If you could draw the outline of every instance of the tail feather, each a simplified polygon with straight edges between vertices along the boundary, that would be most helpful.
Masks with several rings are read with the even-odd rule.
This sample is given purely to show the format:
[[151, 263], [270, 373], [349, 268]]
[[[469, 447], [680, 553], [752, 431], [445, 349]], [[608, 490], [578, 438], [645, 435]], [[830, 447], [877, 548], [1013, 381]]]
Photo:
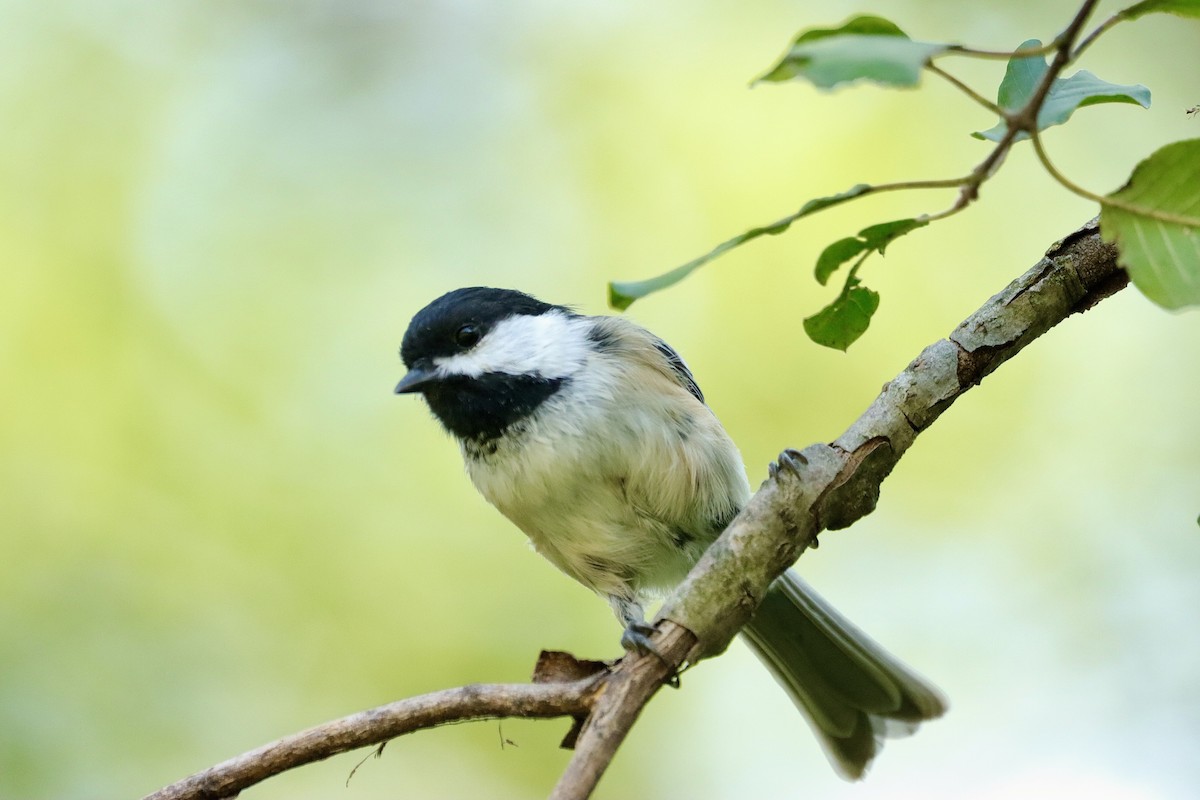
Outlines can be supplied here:
[[773, 584], [754, 618], [742, 630], [750, 645], [783, 686], [810, 723], [835, 769], [845, 778], [860, 779], [886, 739], [912, 734], [920, 722], [941, 716], [948, 706], [940, 692], [848, 621], [791, 570]]

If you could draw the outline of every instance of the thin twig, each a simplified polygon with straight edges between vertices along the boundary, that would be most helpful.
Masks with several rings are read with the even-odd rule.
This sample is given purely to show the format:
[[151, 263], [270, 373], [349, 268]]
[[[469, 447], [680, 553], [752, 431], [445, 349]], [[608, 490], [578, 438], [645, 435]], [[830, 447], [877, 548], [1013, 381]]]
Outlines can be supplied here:
[[1072, 53], [1071, 60], [1076, 61], [1099, 37], [1126, 18], [1122, 12], [1118, 12], [1108, 18], [1081, 41]]
[[818, 198], [807, 203], [796, 212], [766, 225], [753, 228], [718, 244], [707, 252], [667, 272], [646, 280], [609, 283], [610, 304], [622, 310], [636, 299], [678, 281], [727, 252], [762, 236], [780, 234], [801, 218], [870, 194], [907, 189], [959, 188], [959, 193], [951, 206], [939, 212], [923, 214], [915, 218], [924, 222], [941, 220], [961, 212], [977, 199], [981, 185], [994, 174], [1021, 133], [1035, 129], [1039, 112], [1057, 76], [1073, 58], [1072, 48], [1083, 26], [1096, 5], [1097, 0], [1085, 0], [1065, 30], [1048, 44], [1014, 51], [985, 51], [954, 45], [938, 54], [958, 54], [978, 57], [1007, 59], [1037, 57], [1053, 52], [1055, 56], [1027, 104], [1015, 111], [1004, 109], [988, 100], [951, 74], [927, 60], [925, 67], [950, 82], [977, 102], [995, 113], [1005, 121], [1005, 131], [990, 153], [966, 178], [929, 181], [909, 181], [870, 186], [860, 185], [841, 196]]
[[[1071, 60], [1071, 47], [1098, 0], [1085, 0], [1067, 28], [1054, 41], [1050, 47], [1055, 54], [1054, 58], [1028, 101], [1021, 109], [1011, 112], [1000, 110], [1000, 114], [1006, 121], [1005, 132], [987, 157], [975, 168], [970, 177], [962, 186], [958, 197], [953, 205], [943, 211], [923, 216], [925, 220], [930, 222], [946, 218], [960, 212], [977, 199], [980, 186], [992, 175], [1002, 162], [1021, 132], [1036, 131], [1038, 114], [1057, 76]], [[1035, 50], [1013, 52], [1013, 57], [1035, 55]]]
[[401, 735], [454, 722], [505, 717], [546, 718], [587, 714], [601, 678], [593, 677], [567, 683], [508, 684], [477, 684], [422, 695], [364, 711], [308, 729], [228, 760], [146, 796], [143, 800], [209, 800], [234, 797], [244, 789], [292, 768], [365, 746], [376, 745]]
[[1073, 45], [1080, 31], [1096, 5], [1097, 0], [1084, 0], [1079, 10], [1068, 26], [1055, 40], [1056, 49], [1052, 60], [1030, 99], [1025, 106], [1008, 119], [1009, 126], [1029, 130], [1036, 129], [1038, 114], [1054, 82], [1060, 73], [1072, 60], [1071, 54]]

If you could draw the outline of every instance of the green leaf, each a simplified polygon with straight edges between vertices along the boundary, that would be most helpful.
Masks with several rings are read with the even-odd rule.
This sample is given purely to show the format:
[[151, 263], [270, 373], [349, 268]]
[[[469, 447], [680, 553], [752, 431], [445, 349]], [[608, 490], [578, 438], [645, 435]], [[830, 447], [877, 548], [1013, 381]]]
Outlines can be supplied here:
[[850, 19], [837, 28], [813, 28], [800, 32], [793, 40], [793, 45], [841, 35], [871, 35], [894, 36], [909, 38], [896, 24], [884, 18], [872, 15], [861, 15]]
[[730, 250], [762, 235], [776, 235], [785, 231], [795, 220], [870, 192], [874, 188], [866, 184], [859, 184], [844, 192], [808, 201], [795, 213], [766, 226], [751, 229], [718, 245], [707, 253], [659, 276], [640, 281], [609, 282], [609, 305], [616, 310], [625, 310], [636, 300], [678, 283], [697, 269]]
[[1150, 13], [1169, 13], [1180, 16], [1200, 18], [1200, 0], [1144, 0], [1118, 13], [1123, 19], [1132, 20]]
[[816, 314], [803, 320], [803, 326], [810, 339], [820, 345], [844, 351], [866, 331], [879, 303], [879, 293], [858, 285], [849, 287], [828, 306]]
[[867, 330], [871, 317], [879, 305], [879, 294], [862, 286], [856, 275], [865, 258], [873, 252], [883, 254], [887, 246], [897, 238], [929, 224], [929, 219], [909, 218], [872, 225], [861, 230], [857, 236], [838, 240], [825, 248], [818, 259], [815, 271], [817, 280], [823, 285], [841, 265], [861, 254], [860, 258], [850, 270], [842, 290], [834, 301], [819, 312], [803, 321], [804, 328], [811, 340], [818, 344], [844, 351]]
[[806, 79], [821, 89], [831, 89], [843, 83], [867, 80], [890, 86], [913, 86], [918, 83], [921, 70], [931, 57], [951, 49], [951, 45], [913, 41], [895, 24], [883, 18], [871, 16], [860, 16], [851, 19], [838, 28], [804, 30], [794, 40], [787, 53], [770, 69], [753, 82], [769, 81], [777, 82], [798, 78]]
[[878, 251], [882, 256], [888, 244], [901, 236], [928, 225], [928, 219], [920, 218], [907, 218], [878, 224], [865, 228], [859, 232], [859, 236], [866, 244], [869, 249]]
[[816, 280], [822, 285], [826, 284], [829, 278], [842, 264], [866, 250], [867, 246], [862, 240], [856, 237], [850, 237], [836, 241], [825, 248], [819, 256], [815, 269]]
[[826, 247], [819, 257], [814, 271], [816, 279], [820, 284], [825, 285], [832, 274], [845, 262], [862, 253], [879, 252], [882, 256], [888, 244], [899, 237], [929, 224], [928, 219], [916, 218], [909, 218], [873, 225], [861, 230], [857, 236], [838, 240]]
[[[1039, 131], [1066, 122], [1077, 108], [1102, 103], [1132, 103], [1149, 108], [1151, 98], [1149, 89], [1141, 85], [1120, 85], [1103, 81], [1088, 71], [1082, 70], [1067, 78], [1055, 78], [1038, 113], [1037, 126]], [[1009, 63], [997, 94], [998, 106], [1009, 112], [1018, 111], [1029, 102], [1048, 69], [1048, 64], [1043, 56], [1013, 57]], [[990, 129], [972, 134], [975, 138], [999, 141], [1007, 130], [1007, 123], [1003, 119]], [[1035, 39], [1020, 44], [1019, 50], [1040, 47], [1041, 42]], [[1023, 130], [1016, 137], [1017, 142], [1028, 137]]]
[[1143, 210], [1139, 212], [1104, 204], [1101, 211], [1101, 229], [1104, 239], [1117, 243], [1121, 264], [1128, 272], [1133, 283], [1153, 302], [1170, 309], [1200, 305], [1200, 138], [1174, 143], [1161, 148], [1136, 167], [1128, 183], [1108, 197]]

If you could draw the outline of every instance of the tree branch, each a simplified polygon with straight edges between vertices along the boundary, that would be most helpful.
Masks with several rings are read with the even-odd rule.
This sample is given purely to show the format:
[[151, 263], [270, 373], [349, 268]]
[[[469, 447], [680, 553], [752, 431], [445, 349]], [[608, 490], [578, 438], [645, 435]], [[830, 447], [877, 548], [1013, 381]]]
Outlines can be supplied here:
[[[751, 501], [663, 605], [652, 641], [657, 652], [628, 656], [613, 666], [567, 659], [552, 668], [540, 665], [532, 685], [473, 685], [400, 701], [312, 728], [232, 759], [150, 795], [144, 800], [229, 799], [245, 788], [288, 769], [360, 747], [382, 743], [406, 733], [456, 721], [513, 716], [536, 718], [572, 716], [583, 720], [574, 755], [551, 797], [557, 800], [589, 797], [647, 701], [686, 664], [721, 653], [756, 609], [768, 586], [824, 531], [844, 528], [875, 509], [880, 485], [920, 433], [933, 423], [955, 400], [1038, 337], [1070, 315], [1087, 310], [1129, 283], [1117, 260], [1116, 248], [1101, 241], [1096, 219], [1052, 246], [1042, 260], [961, 323], [949, 337], [929, 346], [885, 388], [863, 415], [834, 442], [785, 452]], [[574, 728], [564, 746], [575, 741]]]
[[757, 607], [768, 585], [815, 542], [821, 531], [843, 529], [875, 509], [880, 484], [918, 435], [938, 418], [956, 399], [1039, 336], [1071, 314], [1085, 310], [1126, 285], [1129, 278], [1118, 265], [1116, 248], [1101, 241], [1096, 218], [1053, 246], [1041, 261], [961, 323], [949, 337], [929, 346], [885, 388], [863, 415], [832, 444], [814, 444], [799, 452], [787, 451], [749, 504], [704, 556], [664, 605], [659, 615], [695, 633], [698, 643], [687, 659], [692, 662], [722, 652]]

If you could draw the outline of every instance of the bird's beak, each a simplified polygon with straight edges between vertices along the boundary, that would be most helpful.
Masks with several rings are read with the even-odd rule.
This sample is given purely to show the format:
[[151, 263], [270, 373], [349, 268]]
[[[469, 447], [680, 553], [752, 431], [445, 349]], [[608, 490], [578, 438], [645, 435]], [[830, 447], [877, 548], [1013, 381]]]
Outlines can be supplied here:
[[435, 369], [425, 367], [417, 365], [410, 369], [395, 387], [395, 394], [411, 393], [423, 391], [428, 385], [437, 381], [439, 377]]

